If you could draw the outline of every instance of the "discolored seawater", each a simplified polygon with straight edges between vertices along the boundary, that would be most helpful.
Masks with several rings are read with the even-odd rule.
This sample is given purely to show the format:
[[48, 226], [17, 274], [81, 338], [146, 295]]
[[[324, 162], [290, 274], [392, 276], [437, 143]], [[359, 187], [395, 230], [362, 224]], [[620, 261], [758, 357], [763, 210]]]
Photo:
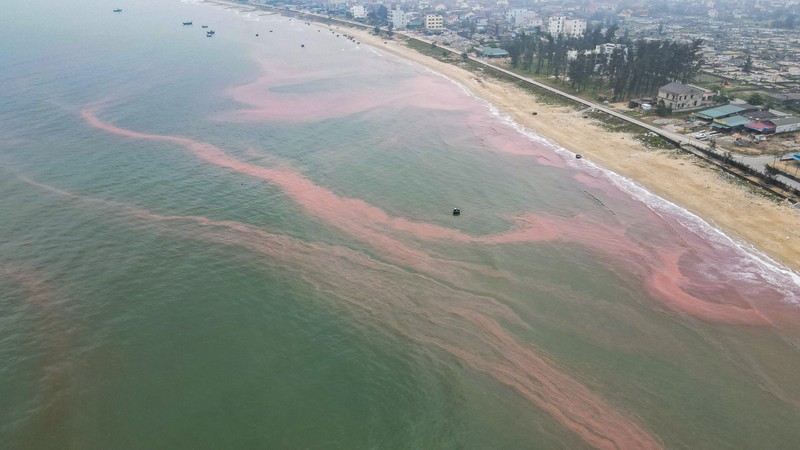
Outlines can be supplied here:
[[[0, 448], [514, 448], [793, 448], [800, 439], [797, 276], [760, 255], [752, 254], [698, 218], [516, 126], [454, 83], [421, 67], [299, 21], [213, 3], [147, 0], [55, 2], [16, 2], [0, 19], [0, 245]], [[200, 24], [207, 24], [218, 33], [207, 39]]]

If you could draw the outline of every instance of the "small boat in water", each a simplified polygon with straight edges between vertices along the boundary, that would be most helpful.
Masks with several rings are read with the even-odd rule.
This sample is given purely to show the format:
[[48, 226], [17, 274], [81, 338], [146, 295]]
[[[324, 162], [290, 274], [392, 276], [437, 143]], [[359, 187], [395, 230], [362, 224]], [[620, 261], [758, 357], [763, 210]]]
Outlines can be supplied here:
[[182, 25], [187, 26], [189, 26], [193, 24], [192, 20], [187, 22], [182, 22]]
[[208, 37], [212, 37], [215, 33], [215, 31], [213, 30], [209, 30], [209, 32], [208, 30], [206, 34], [207, 36]]
[[113, 12], [116, 13], [122, 12], [122, 9], [114, 9]]
[[454, 208], [452, 214], [455, 216], [459, 216], [461, 214], [461, 210], [458, 208]]
[[208, 25], [202, 25], [200, 26], [204, 29], [208, 28]]

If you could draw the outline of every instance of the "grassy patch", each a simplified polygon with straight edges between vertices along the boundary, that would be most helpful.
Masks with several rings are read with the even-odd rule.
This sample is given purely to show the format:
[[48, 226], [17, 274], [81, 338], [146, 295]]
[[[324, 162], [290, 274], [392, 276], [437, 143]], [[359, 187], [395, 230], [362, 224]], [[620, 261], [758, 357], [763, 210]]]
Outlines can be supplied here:
[[[538, 82], [559, 90], [582, 98], [591, 101], [596, 101], [597, 97], [597, 93], [601, 93], [604, 91], [578, 91], [566, 84], [547, 76], [536, 74], [532, 71], [526, 71], [520, 68], [513, 68], [509, 66], [503, 68], [524, 77], [529, 78]], [[557, 97], [549, 101], [545, 100], [549, 104], [553, 104], [561, 106], [575, 107], [577, 109], [581, 109], [586, 108], [586, 106], [563, 97], [557, 94], [554, 94], [544, 89], [538, 88], [545, 95], [549, 95]]]
[[406, 46], [424, 55], [430, 56], [438, 60], [450, 62], [452, 59], [448, 51], [440, 47], [412, 38], [408, 38], [405, 42]]
[[652, 149], [662, 149], [677, 150], [675, 144], [665, 139], [659, 135], [655, 133], [651, 132], [641, 132], [636, 134], [635, 139], [639, 140], [645, 147]]
[[644, 134], [644, 129], [639, 126], [626, 121], [614, 116], [609, 115], [601, 111], [594, 110], [596, 111], [588, 111], [583, 114], [584, 118], [590, 118], [598, 121], [604, 130], [612, 132], [619, 132], [633, 134]]
[[653, 149], [675, 149], [675, 145], [657, 134], [639, 126], [600, 111], [590, 111], [583, 114], [584, 118], [589, 118], [597, 121], [600, 127], [605, 130], [611, 132], [632, 134], [633, 138], [642, 143], [646, 148]]

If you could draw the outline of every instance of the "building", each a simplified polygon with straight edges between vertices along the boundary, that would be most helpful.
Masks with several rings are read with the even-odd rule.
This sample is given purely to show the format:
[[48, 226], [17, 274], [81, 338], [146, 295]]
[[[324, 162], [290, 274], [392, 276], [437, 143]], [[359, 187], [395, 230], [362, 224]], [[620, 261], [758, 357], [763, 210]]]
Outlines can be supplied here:
[[543, 21], [541, 17], [534, 11], [525, 11], [516, 13], [513, 17], [513, 21], [514, 25], [518, 28], [534, 29], [534, 28], [543, 26]]
[[775, 133], [780, 133], [791, 132], [800, 130], [800, 117], [785, 117], [781, 118], [773, 118], [768, 121], [775, 125]]
[[518, 23], [518, 17], [529, 11], [524, 8], [517, 8], [515, 9], [509, 9], [506, 13], [506, 21], [515, 25], [519, 25], [522, 23]]
[[365, 7], [361, 5], [351, 6], [351, 12], [354, 19], [363, 19], [367, 17], [367, 13]]
[[710, 120], [719, 119], [730, 116], [746, 113], [748, 110], [745, 108], [735, 105], [730, 104], [702, 111], [696, 113], [696, 117], [706, 120]]
[[744, 114], [743, 115], [749, 118], [754, 121], [760, 121], [769, 120], [779, 116], [769, 111], [752, 111]]
[[488, 58], [508, 57], [509, 53], [505, 50], [500, 48], [485, 47], [478, 50], [481, 56]]
[[563, 16], [555, 16], [548, 19], [548, 30], [550, 34], [554, 36], [563, 35], [574, 37], [580, 37], [586, 32], [586, 21], [581, 19], [574, 19]]
[[409, 14], [404, 11], [398, 8], [389, 11], [388, 19], [392, 24], [393, 28], [397, 30], [402, 30], [408, 27], [410, 20]]
[[517, 24], [525, 28], [532, 29], [539, 28], [543, 27], [544, 22], [543, 22], [542, 18], [537, 16], [534, 12], [529, 12], [517, 17]]
[[745, 124], [745, 128], [763, 134], [771, 134], [775, 133], [776, 128], [774, 124], [767, 122], [756, 121]]
[[657, 101], [663, 101], [665, 105], [675, 111], [689, 110], [695, 108], [699, 108], [703, 106], [704, 95], [704, 91], [695, 87], [676, 82], [672, 82], [659, 88], [658, 92]]
[[434, 31], [444, 31], [443, 20], [443, 16], [436, 14], [426, 14], [424, 17], [424, 22], [423, 22], [425, 30]]
[[800, 93], [772, 93], [767, 95], [773, 100], [784, 105], [789, 105], [800, 102]]
[[737, 130], [742, 128], [746, 125], [752, 122], [749, 118], [739, 115], [735, 115], [722, 118], [714, 119], [710, 126], [717, 128], [728, 131], [731, 130]]

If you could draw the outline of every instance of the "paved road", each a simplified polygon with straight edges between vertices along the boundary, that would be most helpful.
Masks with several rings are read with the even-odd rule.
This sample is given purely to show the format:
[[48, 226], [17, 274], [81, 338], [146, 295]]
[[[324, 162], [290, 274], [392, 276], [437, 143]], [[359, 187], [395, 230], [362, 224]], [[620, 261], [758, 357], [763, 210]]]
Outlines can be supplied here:
[[[591, 108], [598, 110], [646, 129], [681, 145], [689, 145], [721, 155], [726, 150], [716, 149], [712, 150], [708, 143], [699, 140], [692, 137], [669, 131], [629, 116], [623, 113], [600, 104], [562, 91], [540, 82], [497, 66], [484, 59], [469, 56], [469, 59], [474, 62], [527, 82], [553, 93], [562, 96]], [[774, 157], [769, 155], [756, 157], [740, 155], [733, 153], [735, 159], [740, 161], [761, 172], [765, 172], [766, 164], [773, 161]], [[800, 182], [779, 174], [776, 178], [790, 186], [800, 190]], [[430, 41], [415, 35], [413, 36], [403, 33], [407, 36], [426, 42], [431, 43]], [[436, 45], [458, 54], [457, 50], [437, 44]]]
[[[540, 88], [615, 117], [646, 129], [680, 145], [690, 145], [700, 149], [722, 155], [723, 150], [717, 149], [712, 150], [708, 143], [699, 140], [692, 137], [669, 131], [629, 116], [623, 113], [603, 105], [565, 92], [538, 81], [497, 66], [484, 59], [468, 56], [470, 60], [476, 63], [532, 84]], [[763, 173], [767, 163], [773, 160], [773, 156], [764, 156], [754, 157], [734, 154], [737, 159]], [[394, 33], [435, 45], [456, 54], [462, 54], [459, 50], [433, 42], [418, 35], [405, 32], [398, 31]], [[800, 183], [782, 175], [778, 175], [777, 178], [790, 186], [800, 190]], [[365, 24], [338, 18], [332, 19], [362, 28], [366, 28]], [[327, 16], [290, 8], [292, 12], [314, 16], [327, 19]]]

